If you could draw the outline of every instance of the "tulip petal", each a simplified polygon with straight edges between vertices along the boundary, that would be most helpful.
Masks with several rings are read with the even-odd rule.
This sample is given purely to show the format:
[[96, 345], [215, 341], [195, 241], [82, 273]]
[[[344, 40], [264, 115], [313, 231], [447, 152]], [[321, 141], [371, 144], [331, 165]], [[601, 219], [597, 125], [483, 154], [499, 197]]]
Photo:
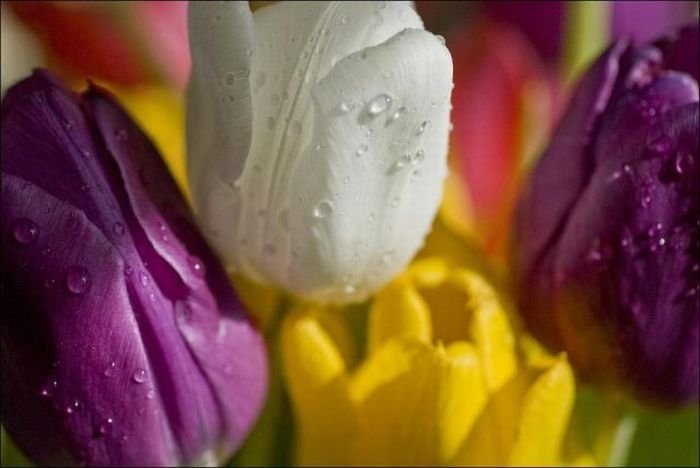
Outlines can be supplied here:
[[236, 180], [242, 171], [250, 148], [253, 122], [250, 84], [251, 56], [254, 50], [253, 19], [247, 1], [229, 2], [191, 2], [188, 10], [189, 36], [192, 61], [192, 71], [187, 90], [187, 158], [189, 182], [196, 212], [201, 213], [213, 187], [218, 187], [222, 182], [231, 183]]
[[[221, 171], [206, 183], [207, 187], [194, 195], [199, 213], [215, 248], [234, 266], [254, 280], [280, 285], [301, 295], [323, 301], [360, 300], [396, 274], [417, 249], [432, 217], [445, 165], [439, 160], [446, 150], [447, 102], [451, 70], [448, 52], [428, 33], [409, 30], [403, 37], [387, 40], [405, 28], [421, 28], [423, 24], [407, 2], [380, 3], [352, 2], [303, 3], [290, 2], [259, 9], [254, 14], [255, 51], [249, 78], [253, 106], [251, 147], [240, 176]], [[396, 145], [407, 144], [405, 148], [392, 148], [397, 161], [401, 151], [410, 151], [410, 160], [420, 148], [402, 141], [415, 132], [426, 145], [413, 162], [437, 156], [411, 178], [421, 195], [402, 195], [409, 182], [410, 168], [393, 178], [399, 182], [386, 183], [386, 176], [396, 173], [395, 161], [379, 160], [370, 184], [378, 189], [361, 197], [354, 189], [371, 173], [370, 162], [356, 161], [339, 150], [355, 146], [360, 132], [363, 138], [382, 129], [381, 136], [367, 143], [367, 161], [378, 152], [387, 153], [392, 135]], [[385, 245], [374, 245], [375, 234], [362, 236], [347, 230], [348, 223], [357, 226], [356, 210], [345, 210], [346, 205], [359, 205], [363, 220], [377, 219], [371, 230], [393, 231]], [[384, 115], [373, 120], [359, 104], [368, 107], [381, 92], [397, 99], [393, 106], [376, 101]], [[404, 226], [394, 225], [392, 218], [404, 215], [409, 204], [415, 204], [414, 222]], [[385, 216], [388, 207], [368, 207], [372, 200], [387, 200], [402, 207]], [[369, 257], [378, 257], [374, 249], [385, 250], [388, 266], [369, 266]], [[339, 88], [347, 99], [347, 115], [341, 119]], [[207, 158], [227, 157], [204, 149], [203, 165]], [[385, 125], [396, 112], [401, 117], [395, 126]], [[409, 96], [416, 88], [428, 90], [427, 95]], [[220, 107], [223, 100], [209, 99], [205, 105]], [[370, 286], [359, 282], [374, 273], [366, 270], [382, 270], [369, 279]], [[353, 79], [345, 84], [350, 75], [363, 77], [362, 83]], [[394, 256], [395, 245], [401, 245], [403, 250]], [[216, 173], [216, 161], [206, 171]], [[409, 60], [400, 60], [395, 54], [404, 54]], [[215, 131], [206, 140], [216, 139]], [[375, 82], [369, 88], [364, 81]]]
[[[466, 342], [453, 343], [447, 350], [408, 340], [390, 340], [375, 353], [356, 371], [351, 384], [351, 392], [360, 409], [364, 425], [356, 452], [359, 457], [352, 464], [365, 465], [424, 465], [434, 463], [447, 463], [463, 440], [486, 401], [486, 391], [476, 351]], [[405, 423], [412, 420], [422, 422], [414, 425]]]
[[573, 373], [565, 357], [561, 357], [543, 372], [531, 386], [524, 398], [517, 433], [509, 459], [509, 466], [555, 466], [561, 463], [559, 456], [561, 448], [561, 444], [564, 439], [574, 401], [575, 385]]
[[302, 465], [342, 464], [350, 454], [352, 435], [357, 432], [355, 410], [350, 402], [343, 358], [328, 332], [324, 328], [313, 310], [307, 311], [298, 310], [287, 315], [284, 320], [281, 333], [281, 348], [286, 384], [293, 402], [298, 431], [297, 438], [299, 446], [297, 454], [297, 462]]
[[[46, 382], [58, 380], [52, 416], [78, 401], [83, 406], [74, 426], [58, 421], [43, 422], [53, 431], [69, 434], [74, 439], [58, 445], [66, 449], [66, 456], [92, 464], [167, 464], [204, 462], [232, 452], [248, 431], [262, 403], [265, 386], [265, 359], [262, 341], [244, 315], [221, 268], [192, 223], [186, 205], [151, 142], [107, 94], [94, 87], [79, 99], [44, 72], [39, 72], [10, 90], [2, 108], [3, 179], [10, 191], [20, 180], [22, 189], [3, 197], [3, 232], [14, 233], [6, 224], [21, 217], [34, 220], [40, 232], [46, 232], [46, 243], [30, 259], [27, 275], [47, 271], [27, 278], [22, 285], [7, 288], [8, 309], [33, 312], [49, 335], [47, 352], [36, 366]], [[16, 282], [21, 259], [3, 253], [3, 281]], [[40, 461], [54, 459], [26, 437], [17, 441]], [[3, 380], [12, 391], [2, 393], [19, 399], [17, 391], [21, 378], [7, 380]], [[40, 387], [27, 392], [19, 407], [35, 402]], [[12, 302], [25, 301], [32, 296], [32, 308], [18, 307]], [[36, 410], [46, 416], [47, 406]], [[28, 429], [28, 438], [37, 435]]]
[[[606, 155], [606, 160], [597, 167], [590, 185], [582, 195], [566, 226], [558, 251], [555, 274], [561, 278], [600, 282], [608, 290], [614, 290], [620, 305], [603, 303], [597, 320], [604, 320], [603, 328], [617, 330], [614, 340], [626, 351], [620, 357], [629, 373], [625, 377], [656, 398], [681, 401], [697, 393], [698, 354], [690, 350], [698, 347], [697, 280], [697, 227], [694, 220], [698, 212], [698, 195], [697, 181], [700, 176], [697, 145], [698, 133], [698, 103], [689, 103], [668, 111], [651, 125], [636, 116], [640, 111], [633, 101], [621, 104], [620, 124], [606, 126], [599, 138], [597, 153]], [[577, 332], [564, 335], [570, 350], [583, 349]], [[677, 93], [689, 79], [679, 74], [673, 74], [668, 78], [676, 82], [672, 89]], [[614, 222], [599, 216], [600, 211], [614, 214]], [[620, 145], [621, 126], [626, 132], [625, 144]], [[663, 96], [656, 86], [649, 95]], [[694, 94], [697, 101], [697, 84]], [[628, 123], [636, 120], [637, 126]]]
[[[381, 45], [354, 54], [339, 62], [313, 91], [315, 117], [312, 140], [302, 153], [291, 178], [291, 199], [298, 199], [289, 212], [290, 250], [299, 256], [288, 270], [286, 282], [317, 300], [334, 301], [361, 300], [403, 269], [424, 240], [438, 206], [446, 168], [451, 62], [447, 49], [432, 34], [419, 30], [406, 30]], [[365, 104], [347, 112], [340, 109], [345, 101]]]

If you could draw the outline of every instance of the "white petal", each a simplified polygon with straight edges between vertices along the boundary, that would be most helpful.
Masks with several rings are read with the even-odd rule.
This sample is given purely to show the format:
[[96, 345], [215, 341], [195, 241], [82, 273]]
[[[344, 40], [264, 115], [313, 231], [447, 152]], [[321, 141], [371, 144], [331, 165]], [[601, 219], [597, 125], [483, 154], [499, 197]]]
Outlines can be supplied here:
[[253, 51], [253, 18], [247, 2], [190, 2], [188, 13], [189, 38], [192, 61], [192, 71], [187, 91], [187, 150], [188, 176], [196, 211], [200, 212], [207, 207], [207, 200], [213, 190], [221, 191], [221, 184], [234, 182], [242, 171], [249, 151], [252, 131], [252, 108], [249, 76]]
[[[287, 2], [266, 7], [255, 12], [254, 51], [250, 75], [253, 115], [253, 136], [243, 170], [237, 180], [218, 170], [219, 183], [207, 186], [206, 199], [197, 205], [210, 241], [229, 264], [250, 277], [276, 285], [304, 297], [324, 301], [344, 302], [363, 299], [400, 271], [418, 249], [430, 225], [438, 204], [445, 172], [452, 65], [448, 52], [435, 36], [415, 28], [399, 34], [405, 27], [423, 28], [409, 2]], [[390, 107], [372, 118], [366, 112], [371, 100], [382, 93], [392, 96]], [[404, 166], [398, 159], [406, 152], [413, 156]], [[362, 143], [368, 147], [360, 159], [355, 154]], [[429, 122], [423, 132], [419, 131], [422, 121]], [[392, 115], [405, 106], [406, 114]]]
[[[401, 271], [420, 247], [430, 227], [438, 206], [447, 169], [446, 164], [452, 70], [451, 58], [446, 48], [434, 35], [421, 30], [405, 30], [381, 45], [358, 52], [340, 62], [314, 90], [315, 115], [313, 145], [321, 144], [322, 152], [308, 147], [294, 171], [293, 183], [298, 201], [290, 212], [292, 248], [299, 255], [286, 276], [291, 288], [317, 300], [338, 302], [361, 299], [375, 291]], [[342, 104], [351, 101], [359, 104], [353, 109], [345, 113]]]

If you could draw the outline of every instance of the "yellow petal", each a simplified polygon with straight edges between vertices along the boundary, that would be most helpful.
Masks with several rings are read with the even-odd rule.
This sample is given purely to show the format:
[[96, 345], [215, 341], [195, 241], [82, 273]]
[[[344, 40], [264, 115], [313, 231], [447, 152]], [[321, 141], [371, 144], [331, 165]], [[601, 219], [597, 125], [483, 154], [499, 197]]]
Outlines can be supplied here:
[[408, 280], [392, 284], [380, 292], [372, 303], [369, 314], [368, 337], [368, 346], [371, 354], [387, 341], [393, 338], [411, 338], [426, 343], [430, 343], [432, 336], [432, 330], [430, 312], [425, 302]]
[[456, 342], [449, 346], [446, 351], [449, 364], [443, 375], [443, 382], [440, 382], [442, 400], [437, 417], [441, 422], [438, 427], [440, 437], [438, 459], [442, 462], [446, 462], [452, 459], [465, 440], [486, 403], [488, 394], [477, 353], [473, 346], [465, 342]]
[[281, 335], [281, 347], [285, 380], [291, 399], [296, 422], [296, 433], [297, 441], [295, 459], [300, 465], [342, 464], [347, 458], [352, 446], [353, 438], [357, 433], [354, 409], [349, 399], [345, 367], [341, 354], [324, 328], [316, 317], [313, 310], [298, 310], [288, 314], [283, 321]]
[[364, 465], [421, 465], [446, 463], [463, 441], [486, 400], [486, 393], [476, 353], [468, 343], [456, 343], [447, 350], [410, 340], [390, 340], [373, 354], [358, 370], [351, 382], [351, 396], [359, 407], [362, 428], [353, 463]]
[[467, 308], [473, 317], [470, 328], [471, 339], [477, 348], [489, 390], [494, 391], [499, 388], [515, 374], [517, 366], [515, 351], [515, 341], [509, 320], [504, 307], [498, 297], [495, 290], [479, 275], [472, 271], [458, 270], [453, 273], [452, 282], [455, 286], [464, 290], [468, 298]]
[[560, 356], [558, 360], [537, 379], [528, 391], [523, 402], [523, 407], [517, 437], [510, 455], [509, 464], [518, 466], [529, 465], [557, 465], [561, 463], [560, 458], [562, 442], [568, 426], [574, 399], [575, 385], [572, 371], [565, 356]]

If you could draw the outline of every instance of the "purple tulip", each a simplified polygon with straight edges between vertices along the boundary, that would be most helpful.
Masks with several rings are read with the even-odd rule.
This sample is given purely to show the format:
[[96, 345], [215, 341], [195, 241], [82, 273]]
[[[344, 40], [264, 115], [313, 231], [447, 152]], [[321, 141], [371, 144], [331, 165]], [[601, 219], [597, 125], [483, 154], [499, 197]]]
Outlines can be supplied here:
[[233, 293], [222, 268], [193, 225], [187, 206], [153, 145], [119, 105], [105, 91], [93, 86], [80, 96], [69, 92], [47, 72], [38, 71], [9, 90], [2, 104], [2, 256], [0, 262], [2, 297], [2, 423], [20, 447], [39, 464], [137, 465], [142, 466], [210, 463], [232, 454], [250, 429], [263, 402], [267, 382], [264, 344]]
[[531, 330], [553, 349], [565, 349], [583, 376], [606, 385], [626, 385], [637, 397], [662, 404], [684, 404], [698, 399], [698, 362], [700, 222], [700, 162], [698, 158], [698, 52], [697, 25], [654, 44], [636, 47], [625, 41], [616, 42], [592, 65], [580, 82], [550, 144], [539, 161], [520, 200], [515, 233], [515, 264], [518, 275], [521, 311]]

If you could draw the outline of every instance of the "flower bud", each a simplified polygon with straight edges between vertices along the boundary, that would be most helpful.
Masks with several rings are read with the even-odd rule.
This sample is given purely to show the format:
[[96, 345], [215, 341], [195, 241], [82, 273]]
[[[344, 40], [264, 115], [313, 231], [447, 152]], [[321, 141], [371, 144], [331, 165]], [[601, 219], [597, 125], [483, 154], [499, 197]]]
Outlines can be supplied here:
[[192, 223], [188, 209], [152, 143], [107, 93], [94, 86], [79, 96], [68, 91], [46, 72], [39, 71], [10, 89], [2, 105], [2, 257], [0, 262], [2, 294], [2, 394], [3, 424], [19, 446], [39, 464], [138, 465], [142, 466], [211, 463], [231, 454], [249, 431], [263, 402], [266, 385], [266, 360], [262, 339], [251, 324], [230, 287], [226, 275]]
[[574, 364], [584, 376], [606, 384], [625, 385], [640, 398], [666, 404], [676, 404], [698, 400], [698, 317], [699, 199], [697, 45], [697, 25], [653, 45], [635, 47], [622, 40], [614, 44], [587, 70], [520, 200], [516, 232], [516, 265], [519, 279], [521, 309], [531, 329], [550, 347], [566, 350]]
[[188, 174], [196, 213], [207, 237], [228, 264], [248, 277], [314, 301], [343, 303], [363, 300], [400, 272], [419, 249], [437, 211], [445, 178], [452, 70], [451, 56], [441, 39], [424, 30], [421, 21], [408, 2], [280, 2], [251, 12], [245, 2], [207, 3], [192, 2], [189, 14], [190, 39], [193, 67], [187, 97]]

